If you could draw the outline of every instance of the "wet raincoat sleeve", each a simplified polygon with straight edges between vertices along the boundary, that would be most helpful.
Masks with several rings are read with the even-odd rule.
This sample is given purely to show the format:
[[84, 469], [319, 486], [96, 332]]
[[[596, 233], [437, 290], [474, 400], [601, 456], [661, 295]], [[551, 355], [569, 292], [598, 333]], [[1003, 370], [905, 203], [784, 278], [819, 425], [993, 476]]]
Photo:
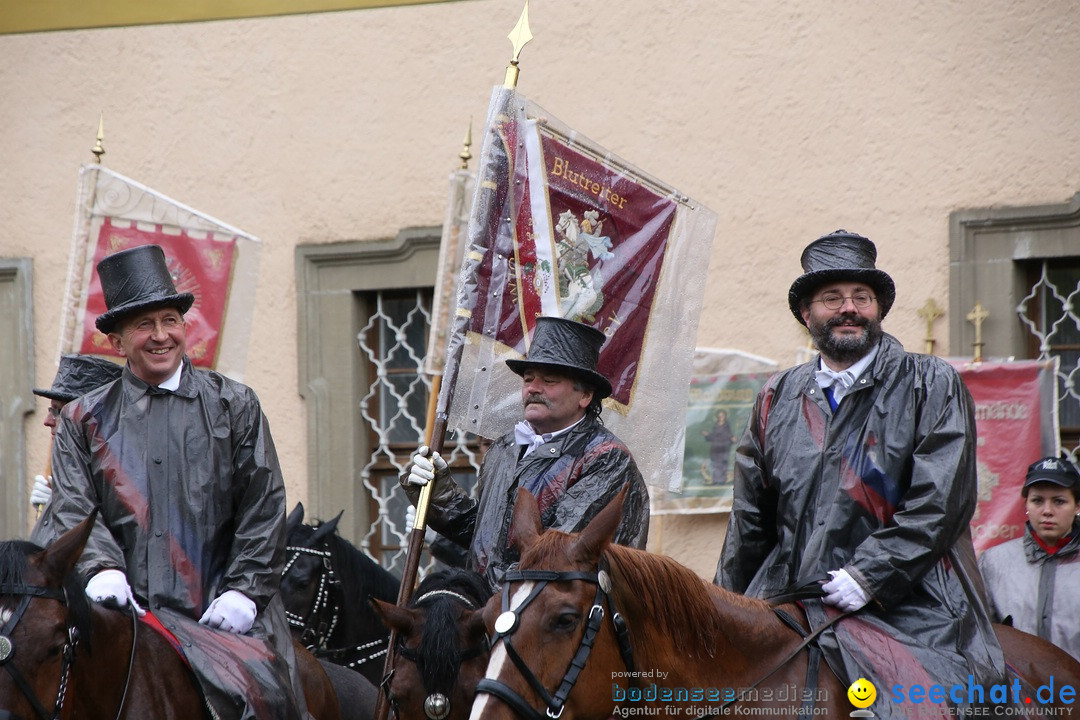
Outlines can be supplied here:
[[285, 495], [283, 478], [267, 420], [253, 391], [244, 387], [247, 392], [233, 419], [234, 450], [232, 483], [237, 495], [236, 527], [231, 551], [218, 595], [229, 589], [237, 590], [255, 602], [261, 612], [278, 590], [284, 559], [285, 529]]
[[733, 505], [723, 550], [716, 574], [715, 583], [734, 592], [745, 593], [751, 581], [777, 542], [775, 529], [777, 500], [775, 487], [770, 484], [763, 460], [762, 440], [767, 411], [775, 392], [774, 379], [758, 394], [750, 420], [736, 452], [733, 497]]
[[972, 397], [956, 371], [942, 360], [928, 356], [915, 356], [914, 415], [910, 420], [904, 417], [904, 409], [912, 406], [912, 398], [883, 396], [880, 408], [895, 410], [897, 422], [914, 422], [915, 447], [911, 458], [910, 481], [890, 523], [869, 535], [857, 548], [845, 568], [881, 606], [888, 607], [901, 600], [935, 563], [943, 559], [967, 528], [975, 510], [977, 487], [976, 465], [974, 455], [976, 432]]
[[[52, 456], [53, 478], [53, 495], [35, 532], [34, 542], [45, 546], [86, 518], [100, 503], [96, 486], [90, 474], [91, 454], [88, 437], [81, 431], [81, 425], [71, 418], [71, 410], [75, 409], [75, 403], [70, 403], [59, 420]], [[90, 534], [79, 563], [79, 569], [88, 578], [105, 569], [118, 569], [126, 573], [127, 569], [123, 551], [100, 515]]]

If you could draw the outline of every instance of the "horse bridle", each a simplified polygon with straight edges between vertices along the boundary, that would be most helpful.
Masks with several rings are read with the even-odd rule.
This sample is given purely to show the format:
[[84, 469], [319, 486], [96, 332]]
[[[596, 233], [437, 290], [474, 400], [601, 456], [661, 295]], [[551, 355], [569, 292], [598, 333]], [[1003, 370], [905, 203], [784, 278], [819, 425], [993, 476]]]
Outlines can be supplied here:
[[[66, 697], [71, 668], [75, 661], [76, 649], [80, 641], [80, 632], [71, 619], [67, 618], [67, 640], [62, 651], [60, 678], [53, 712], [51, 716], [12, 660], [16, 648], [10, 638], [33, 598], [38, 597], [56, 600], [65, 608], [69, 607], [66, 589], [57, 589], [40, 586], [17, 584], [0, 584], [0, 594], [20, 597], [19, 604], [9, 619], [0, 630], [0, 664], [9, 674], [28, 700], [41, 720], [58, 720]], [[137, 637], [137, 618], [133, 607], [129, 607], [133, 621], [132, 647], [124, 690], [117, 713], [118, 720], [122, 715], [131, 678]]]
[[[554, 719], [561, 717], [567, 699], [587, 661], [603, 623], [605, 602], [610, 610], [613, 627], [622, 659], [630, 678], [634, 677], [633, 652], [626, 623], [615, 607], [611, 595], [611, 579], [602, 558], [596, 572], [525, 570], [511, 569], [505, 574], [502, 592], [502, 611], [494, 625], [495, 633], [491, 639], [492, 649], [501, 641], [508, 656], [529, 685], [545, 703], [547, 717]], [[579, 646], [559, 686], [553, 694], [549, 693], [518, 653], [511, 642], [511, 637], [519, 625], [519, 616], [550, 582], [565, 582], [578, 580], [597, 585], [596, 590]], [[476, 692], [493, 695], [509, 705], [516, 713], [532, 720], [544, 720], [544, 716], [509, 686], [497, 680], [484, 678], [477, 685]], [[515, 609], [510, 608], [510, 583], [531, 581], [536, 583], [522, 603]]]
[[[433, 692], [425, 699], [424, 708], [425, 716], [431, 720], [443, 720], [451, 713], [450, 700], [445, 693]], [[447, 589], [437, 589], [425, 593], [411, 603], [412, 608], [418, 606], [426, 600], [441, 596], [449, 597], [464, 605], [467, 609], [475, 611], [477, 608], [473, 601], [461, 594]], [[396, 646], [396, 656], [415, 664], [420, 662], [420, 655], [414, 650], [406, 647], [403, 637], [399, 636]], [[488, 650], [486, 646], [470, 648], [462, 652], [458, 659], [462, 662], [476, 658]], [[391, 669], [382, 682], [381, 686], [386, 697], [391, 699], [392, 694], [390, 690], [395, 670]]]
[[[341, 586], [333, 567], [331, 554], [324, 539], [322, 547], [287, 546], [286, 551], [289, 555], [282, 572], [282, 578], [302, 554], [322, 558], [322, 568], [316, 593], [306, 617], [301, 616], [286, 610], [286, 618], [289, 626], [300, 630], [300, 642], [317, 657], [356, 670], [361, 666], [382, 656], [387, 653], [388, 640], [375, 640], [352, 647], [331, 648], [327, 646], [340, 618], [340, 609], [337, 599]], [[374, 648], [379, 648], [366, 655], [362, 653]]]

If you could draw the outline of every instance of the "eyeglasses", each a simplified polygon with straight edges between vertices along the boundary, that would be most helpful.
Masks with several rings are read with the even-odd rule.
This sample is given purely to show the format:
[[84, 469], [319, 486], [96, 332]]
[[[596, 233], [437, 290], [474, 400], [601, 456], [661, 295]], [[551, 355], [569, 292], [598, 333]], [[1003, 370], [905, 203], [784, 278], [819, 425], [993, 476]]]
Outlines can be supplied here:
[[146, 334], [154, 333], [159, 326], [166, 334], [184, 325], [184, 321], [180, 316], [174, 315], [167, 315], [157, 320], [148, 317], [131, 328], [132, 332]]
[[820, 302], [826, 308], [830, 310], [839, 310], [849, 298], [857, 309], [864, 309], [869, 308], [876, 298], [868, 292], [857, 292], [850, 296], [845, 296], [838, 293], [828, 293], [824, 295], [819, 299], [810, 301], [812, 303]]
[[61, 414], [62, 407], [56, 407], [50, 405], [47, 409], [48, 415], [54, 419], [54, 420], [58, 420]]

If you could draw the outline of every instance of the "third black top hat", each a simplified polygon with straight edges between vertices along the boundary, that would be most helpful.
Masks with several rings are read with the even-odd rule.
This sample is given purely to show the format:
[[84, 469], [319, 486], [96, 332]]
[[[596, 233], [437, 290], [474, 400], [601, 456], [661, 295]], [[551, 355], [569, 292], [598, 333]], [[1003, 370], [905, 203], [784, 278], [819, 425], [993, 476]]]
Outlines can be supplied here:
[[601, 399], [611, 396], [612, 390], [611, 382], [597, 371], [600, 350], [607, 337], [602, 331], [581, 323], [558, 317], [541, 316], [537, 318], [530, 347], [524, 359], [506, 359], [507, 366], [520, 376], [530, 367], [539, 365], [559, 368], [584, 379], [595, 387], [595, 393]]

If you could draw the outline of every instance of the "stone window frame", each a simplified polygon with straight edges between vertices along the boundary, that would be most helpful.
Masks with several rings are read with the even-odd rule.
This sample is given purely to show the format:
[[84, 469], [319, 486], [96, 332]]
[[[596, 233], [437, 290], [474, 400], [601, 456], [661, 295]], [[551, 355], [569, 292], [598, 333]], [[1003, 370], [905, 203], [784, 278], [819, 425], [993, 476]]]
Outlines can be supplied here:
[[34, 411], [36, 397], [33, 393], [35, 374], [34, 341], [32, 310], [32, 260], [28, 258], [0, 258], [0, 334], [5, 340], [0, 350], [0, 402], [4, 410], [0, 413], [0, 493], [6, 500], [0, 513], [0, 537], [27, 537], [30, 527], [29, 476], [26, 460], [26, 444], [28, 429], [24, 417]]
[[330, 518], [345, 509], [339, 527], [342, 536], [358, 544], [370, 527], [368, 496], [360, 475], [370, 451], [357, 400], [361, 389], [369, 386], [367, 362], [359, 362], [356, 337], [367, 319], [362, 300], [363, 292], [434, 286], [442, 230], [440, 226], [404, 228], [394, 238], [365, 241], [298, 245], [295, 251], [298, 335], [298, 388], [307, 412], [307, 488], [306, 517]]

